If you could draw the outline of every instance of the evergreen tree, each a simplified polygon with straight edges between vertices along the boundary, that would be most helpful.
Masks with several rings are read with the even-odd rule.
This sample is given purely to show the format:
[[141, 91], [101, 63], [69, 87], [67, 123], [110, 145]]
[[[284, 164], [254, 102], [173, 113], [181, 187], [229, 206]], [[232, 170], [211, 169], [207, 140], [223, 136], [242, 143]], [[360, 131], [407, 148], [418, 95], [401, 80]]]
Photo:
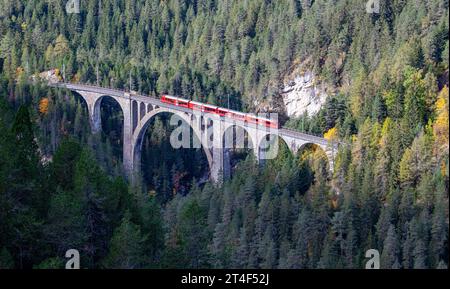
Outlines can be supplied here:
[[381, 259], [381, 267], [387, 269], [398, 269], [400, 264], [398, 259], [399, 253], [399, 243], [396, 231], [394, 225], [391, 224], [387, 235], [384, 241], [383, 252], [382, 250]]
[[130, 221], [130, 213], [127, 211], [124, 216], [120, 225], [115, 230], [112, 238], [109, 252], [103, 262], [103, 266], [107, 268], [122, 269], [131, 269], [142, 268], [145, 261], [145, 250], [144, 244], [146, 237], [143, 237], [139, 226]]

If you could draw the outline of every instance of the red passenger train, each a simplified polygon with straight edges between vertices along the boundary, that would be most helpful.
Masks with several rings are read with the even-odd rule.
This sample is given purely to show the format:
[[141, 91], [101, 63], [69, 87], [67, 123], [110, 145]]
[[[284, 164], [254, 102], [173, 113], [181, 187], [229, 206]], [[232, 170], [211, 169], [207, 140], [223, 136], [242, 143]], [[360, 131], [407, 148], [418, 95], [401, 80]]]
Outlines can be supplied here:
[[278, 124], [276, 121], [261, 117], [232, 110], [212, 105], [206, 104], [177, 97], [166, 95], [162, 95], [161, 100], [162, 102], [202, 112], [216, 114], [222, 117], [226, 115], [231, 118], [249, 123], [257, 124], [272, 128], [278, 128]]

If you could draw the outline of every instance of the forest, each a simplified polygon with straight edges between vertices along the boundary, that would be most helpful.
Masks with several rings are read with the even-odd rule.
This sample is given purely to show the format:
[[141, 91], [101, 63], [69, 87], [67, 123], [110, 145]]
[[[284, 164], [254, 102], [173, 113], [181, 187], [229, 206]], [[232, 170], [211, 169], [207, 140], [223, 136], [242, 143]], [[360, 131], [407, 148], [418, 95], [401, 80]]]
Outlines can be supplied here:
[[[449, 0], [408, 1], [404, 0], [380, 0], [380, 13], [367, 13], [364, 0], [89, 0], [80, 1], [80, 13], [67, 14], [64, 0], [0, 0], [0, 269], [63, 269], [67, 260], [64, 255], [68, 249], [79, 249], [82, 268], [160, 269], [169, 268], [318, 269], [365, 269], [367, 249], [379, 250], [382, 269], [443, 269], [448, 267], [449, 203]], [[47, 87], [45, 81], [36, 80], [36, 74], [56, 68], [61, 80], [132, 90], [151, 96], [167, 93], [247, 112], [260, 112], [259, 102], [276, 103], [284, 78], [300, 65], [314, 72], [323, 83], [335, 88], [336, 93], [328, 97], [318, 114], [284, 119], [282, 126], [342, 142], [330, 172], [327, 159], [319, 148], [311, 145], [293, 155], [282, 141], [278, 157], [260, 164], [247, 149], [234, 152], [232, 177], [216, 183], [209, 181], [206, 157], [201, 149], [174, 150], [169, 144], [170, 130], [167, 114], [158, 115], [152, 122], [145, 136], [141, 171], [137, 182], [129, 182], [122, 168], [122, 138], [123, 116], [117, 103], [107, 97], [101, 106], [102, 132], [92, 135], [86, 105], [80, 97], [69, 91]]]

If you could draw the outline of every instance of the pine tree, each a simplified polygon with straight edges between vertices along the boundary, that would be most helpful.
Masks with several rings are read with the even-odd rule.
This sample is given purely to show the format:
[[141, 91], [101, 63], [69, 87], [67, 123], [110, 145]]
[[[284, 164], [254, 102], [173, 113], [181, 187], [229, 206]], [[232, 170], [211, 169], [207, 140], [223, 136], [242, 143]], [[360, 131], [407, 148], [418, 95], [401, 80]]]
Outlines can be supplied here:
[[389, 269], [397, 267], [399, 263], [398, 257], [399, 255], [399, 246], [397, 234], [394, 225], [391, 224], [387, 235], [384, 241], [383, 252], [382, 250], [381, 259], [381, 268]]
[[5, 247], [0, 251], [0, 269], [13, 269], [14, 267], [14, 263], [13, 259], [11, 255]]
[[7, 243], [13, 246], [12, 254], [16, 257], [14, 262], [18, 268], [23, 268], [30, 267], [33, 261], [35, 252], [33, 250], [40, 235], [41, 224], [39, 215], [43, 215], [47, 207], [48, 197], [42, 189], [39, 180], [41, 176], [42, 168], [39, 162], [39, 157], [35, 140], [29, 112], [27, 107], [21, 106], [16, 115], [11, 129], [14, 149], [11, 153], [13, 167], [8, 168], [8, 186], [4, 188], [8, 194], [6, 199], [7, 209], [15, 209], [12, 211], [6, 211], [10, 218], [13, 231], [12, 239]]
[[436, 178], [439, 184], [435, 192], [435, 199], [434, 210], [432, 218], [431, 238], [430, 259], [433, 260], [433, 264], [437, 264], [443, 259], [445, 259], [445, 252], [446, 244], [448, 244], [448, 234], [445, 211], [448, 210], [448, 199], [444, 198], [445, 190], [444, 185], [441, 178]]
[[414, 257], [414, 264], [413, 268], [416, 269], [425, 269], [427, 268], [426, 261], [426, 254], [427, 254], [425, 245], [423, 240], [422, 239], [418, 239], [416, 242], [413, 253]]
[[47, 222], [44, 229], [44, 238], [52, 247], [57, 256], [62, 256], [67, 250], [75, 248], [80, 250], [84, 247], [87, 240], [83, 217], [83, 200], [77, 195], [69, 191], [58, 191], [53, 193], [50, 201], [50, 205]]
[[81, 149], [80, 145], [72, 139], [66, 139], [61, 142], [59, 147], [54, 156], [51, 169], [51, 181], [55, 183], [55, 187], [59, 187], [63, 190], [72, 190], [74, 186], [73, 173], [74, 175], [75, 166], [78, 159], [80, 157]]
[[[154, 197], [143, 196], [138, 202], [141, 204], [142, 232], [147, 236], [144, 243], [145, 255], [150, 257], [148, 258], [152, 261], [156, 263], [161, 253], [162, 249], [164, 245], [163, 232], [163, 222], [161, 214], [161, 209], [159, 205]], [[157, 266], [157, 264], [150, 264], [154, 266]]]
[[194, 199], [187, 202], [181, 212], [180, 219], [181, 238], [185, 242], [184, 245], [185, 253], [189, 261], [188, 268], [205, 268], [209, 267], [210, 259], [207, 248], [207, 244], [209, 240], [210, 236], [209, 232], [205, 230], [206, 224], [206, 213], [204, 208], [200, 207], [197, 200]]
[[147, 237], [143, 237], [139, 226], [130, 221], [130, 212], [127, 211], [125, 214], [119, 227], [115, 229], [111, 242], [109, 253], [103, 262], [103, 266], [107, 268], [120, 269], [131, 269], [142, 268], [145, 261], [145, 254], [144, 243]]
[[95, 162], [89, 150], [84, 149], [81, 154], [75, 167], [74, 178], [74, 192], [77, 198], [81, 198], [82, 208], [83, 224], [86, 236], [85, 250], [87, 259], [87, 264], [90, 266], [96, 262], [98, 258], [105, 255], [107, 238], [107, 220], [105, 204], [108, 190], [107, 187], [109, 180]]
[[[19, 195], [17, 196], [21, 201], [23, 205], [31, 205], [32, 202], [37, 202], [36, 190], [38, 190], [37, 183], [28, 181], [26, 183], [25, 180], [30, 180], [37, 179], [39, 175], [40, 165], [39, 161], [38, 148], [34, 136], [32, 124], [27, 106], [21, 106], [16, 115], [12, 128], [12, 133], [14, 134], [16, 151], [16, 167], [14, 172], [11, 172], [13, 177], [19, 180], [11, 183], [15, 184], [16, 188], [10, 188], [13, 190], [15, 189]], [[36, 199], [32, 199], [36, 196]]]
[[406, 237], [407, 238], [403, 241], [402, 248], [402, 257], [403, 255], [402, 267], [405, 269], [411, 269], [413, 266], [413, 253], [412, 253], [414, 246], [415, 239], [412, 231], [415, 225], [415, 220], [412, 220], [411, 223], [406, 223], [405, 226], [407, 229], [405, 233]]

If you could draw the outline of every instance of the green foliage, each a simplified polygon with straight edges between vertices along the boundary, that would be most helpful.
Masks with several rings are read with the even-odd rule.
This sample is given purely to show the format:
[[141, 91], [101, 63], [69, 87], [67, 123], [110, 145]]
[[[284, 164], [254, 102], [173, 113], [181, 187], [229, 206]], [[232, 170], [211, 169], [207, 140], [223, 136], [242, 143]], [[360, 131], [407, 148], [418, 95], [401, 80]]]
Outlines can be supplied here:
[[38, 265], [34, 266], [33, 265], [33, 269], [40, 269], [38, 270], [45, 269], [63, 269], [65, 268], [64, 264], [65, 266], [64, 260], [60, 257], [56, 257], [54, 258], [50, 258], [45, 260]]
[[11, 255], [6, 248], [3, 248], [0, 253], [0, 269], [13, 269], [14, 267], [14, 261]]
[[130, 213], [126, 212], [119, 227], [114, 232], [111, 241], [109, 253], [103, 263], [105, 267], [117, 269], [133, 269], [140, 268], [144, 262], [144, 247], [145, 237], [142, 236], [140, 227], [137, 225], [132, 223], [130, 219]]

